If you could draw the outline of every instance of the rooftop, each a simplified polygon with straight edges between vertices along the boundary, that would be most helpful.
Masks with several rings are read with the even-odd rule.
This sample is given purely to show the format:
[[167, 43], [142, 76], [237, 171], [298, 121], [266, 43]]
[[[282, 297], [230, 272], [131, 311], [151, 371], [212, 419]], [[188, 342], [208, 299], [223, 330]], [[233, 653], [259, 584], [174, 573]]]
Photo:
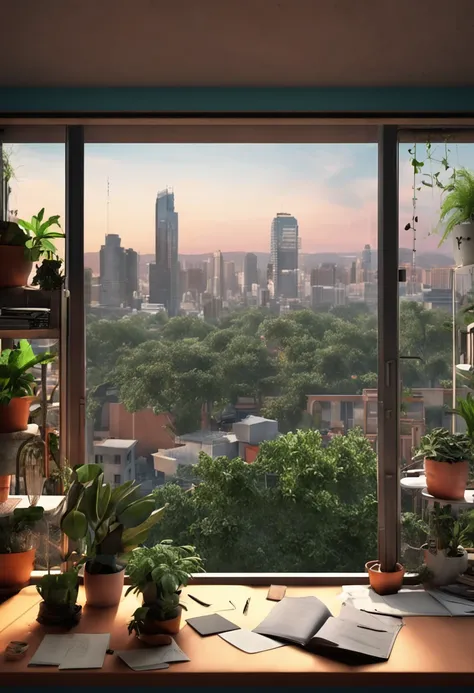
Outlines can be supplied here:
[[225, 440], [231, 443], [236, 442], [237, 438], [234, 434], [221, 431], [199, 430], [194, 432], [185, 434], [177, 437], [177, 441], [182, 443], [191, 442], [205, 443], [208, 444], [221, 440]]
[[138, 441], [133, 439], [108, 438], [102, 441], [94, 442], [94, 446], [108, 447], [110, 448], [123, 449], [127, 450], [135, 446]]

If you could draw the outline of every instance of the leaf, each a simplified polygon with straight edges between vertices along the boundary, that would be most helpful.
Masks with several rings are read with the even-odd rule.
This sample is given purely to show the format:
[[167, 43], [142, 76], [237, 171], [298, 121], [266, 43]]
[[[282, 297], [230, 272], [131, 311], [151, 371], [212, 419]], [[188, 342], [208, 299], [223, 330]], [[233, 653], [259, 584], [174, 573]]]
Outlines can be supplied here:
[[144, 498], [134, 502], [127, 507], [118, 515], [118, 519], [126, 529], [139, 526], [148, 519], [155, 508], [155, 502], [153, 498]]
[[21, 219], [17, 219], [17, 221], [18, 225], [27, 230], [33, 232], [34, 230], [34, 228], [32, 224], [31, 223]]
[[83, 484], [94, 480], [102, 473], [102, 469], [100, 465], [93, 463], [89, 464], [85, 464], [75, 468], [75, 473], [76, 471], [78, 481]]
[[37, 221], [40, 222], [41, 222], [44, 216], [44, 214], [45, 208], [42, 208], [38, 213], [36, 216]]
[[107, 515], [107, 510], [108, 510], [111, 497], [111, 489], [110, 484], [105, 484], [98, 488], [98, 496], [97, 513], [99, 521], [102, 521]]
[[405, 231], [409, 231], [411, 228], [411, 224], [409, 223], [405, 225], [404, 229]]
[[86, 516], [81, 512], [77, 510], [71, 510], [67, 515], [62, 518], [61, 525], [62, 530], [71, 540], [79, 540], [86, 537], [88, 525]]

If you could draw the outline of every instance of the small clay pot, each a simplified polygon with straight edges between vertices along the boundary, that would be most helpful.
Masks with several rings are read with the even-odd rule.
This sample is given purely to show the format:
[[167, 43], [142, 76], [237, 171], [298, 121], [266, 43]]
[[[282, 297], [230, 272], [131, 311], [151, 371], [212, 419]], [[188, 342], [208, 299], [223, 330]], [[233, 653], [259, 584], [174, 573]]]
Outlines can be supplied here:
[[146, 617], [142, 628], [141, 629], [143, 636], [151, 636], [163, 634], [173, 635], [179, 633], [181, 622], [181, 614], [182, 610], [179, 606], [177, 616], [171, 619], [163, 620], [159, 620], [149, 616]]
[[29, 582], [34, 565], [35, 555], [35, 548], [25, 552], [21, 552], [4, 554], [0, 554], [0, 588], [21, 587]]
[[20, 287], [27, 285], [28, 278], [32, 270], [32, 262], [27, 259], [25, 255], [25, 248], [22, 246], [12, 246], [0, 245], [0, 288]]
[[49, 604], [44, 601], [40, 603], [38, 615], [36, 621], [43, 625], [50, 626], [61, 626], [67, 628], [71, 628], [79, 623], [82, 613], [82, 606], [77, 604], [67, 604], [63, 605]]
[[384, 572], [380, 570], [380, 561], [374, 560], [366, 563], [365, 568], [369, 575], [369, 579], [370, 585], [375, 592], [381, 595], [395, 594], [401, 589], [405, 572], [405, 568], [401, 564], [397, 563], [395, 571], [389, 572]]
[[95, 574], [88, 572], [87, 565], [84, 571], [84, 584], [86, 595], [86, 601], [88, 606], [103, 608], [117, 606], [122, 598], [125, 572], [124, 568], [117, 572], [106, 574]]
[[8, 405], [0, 404], [0, 434], [12, 433], [26, 430], [28, 427], [28, 423], [31, 403], [34, 398], [29, 396], [19, 397], [11, 399]]
[[445, 500], [463, 500], [468, 480], [469, 470], [469, 465], [468, 461], [453, 462], [442, 462], [425, 458], [424, 466], [428, 493], [437, 498]]

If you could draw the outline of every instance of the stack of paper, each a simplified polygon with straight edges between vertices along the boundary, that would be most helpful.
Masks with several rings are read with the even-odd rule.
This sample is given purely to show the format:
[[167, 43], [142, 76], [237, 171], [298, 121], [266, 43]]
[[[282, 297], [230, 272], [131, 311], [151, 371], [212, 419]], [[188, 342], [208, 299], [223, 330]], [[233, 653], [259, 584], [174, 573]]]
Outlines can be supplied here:
[[374, 592], [370, 587], [362, 586], [343, 586], [343, 598], [346, 604], [351, 605], [355, 608], [370, 613], [401, 617], [410, 616], [474, 616], [474, 604], [470, 601], [436, 590], [425, 590], [421, 587], [407, 588], [400, 590], [397, 594], [381, 596]]
[[171, 645], [169, 645], [152, 648], [120, 651], [115, 652], [131, 669], [137, 671], [144, 671], [165, 668], [168, 663], [177, 662], [185, 662], [190, 661], [186, 654], [180, 649], [176, 642], [172, 639]]
[[110, 634], [75, 634], [45, 635], [39, 647], [29, 662], [29, 666], [59, 666], [59, 669], [79, 669], [102, 668], [107, 650], [109, 646]]

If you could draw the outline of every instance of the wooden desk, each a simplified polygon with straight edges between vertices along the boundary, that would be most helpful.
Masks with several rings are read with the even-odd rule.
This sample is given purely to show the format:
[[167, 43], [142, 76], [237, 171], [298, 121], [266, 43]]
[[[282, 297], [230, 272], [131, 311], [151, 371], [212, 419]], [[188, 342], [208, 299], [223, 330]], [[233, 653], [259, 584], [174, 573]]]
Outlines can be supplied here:
[[[0, 661], [0, 678], [2, 686], [93, 685], [111, 685], [142, 686], [160, 684], [164, 686], [253, 685], [354, 685], [398, 685], [402, 684], [467, 685], [474, 681], [474, 618], [426, 617], [407, 617], [388, 662], [354, 667], [343, 665], [292, 646], [252, 655], [243, 653], [216, 636], [202, 638], [183, 622], [183, 627], [175, 639], [192, 661], [186, 663], [172, 664], [167, 671], [133, 672], [115, 655], [107, 655], [102, 670], [62, 671], [49, 667], [27, 668], [28, 662], [46, 632], [62, 632], [55, 629], [42, 627], [35, 621], [40, 598], [32, 585], [0, 606], [0, 651], [12, 640], [28, 640], [30, 648], [25, 659], [18, 662]], [[231, 599], [238, 609], [223, 614], [238, 625], [251, 629], [257, 625], [274, 605], [265, 599], [267, 587], [199, 585], [189, 588], [192, 594], [210, 601], [216, 598]], [[85, 607], [80, 624], [73, 632], [95, 633], [111, 632], [110, 647], [115, 650], [143, 647], [134, 636], [128, 636], [126, 625], [138, 603], [137, 597], [130, 595], [123, 599], [117, 609], [94, 609]], [[339, 587], [294, 587], [287, 590], [288, 596], [316, 595], [323, 600], [334, 614], [339, 613]], [[190, 601], [190, 609], [186, 616], [200, 615], [204, 609]], [[241, 614], [248, 595], [251, 599], [247, 616]]]

